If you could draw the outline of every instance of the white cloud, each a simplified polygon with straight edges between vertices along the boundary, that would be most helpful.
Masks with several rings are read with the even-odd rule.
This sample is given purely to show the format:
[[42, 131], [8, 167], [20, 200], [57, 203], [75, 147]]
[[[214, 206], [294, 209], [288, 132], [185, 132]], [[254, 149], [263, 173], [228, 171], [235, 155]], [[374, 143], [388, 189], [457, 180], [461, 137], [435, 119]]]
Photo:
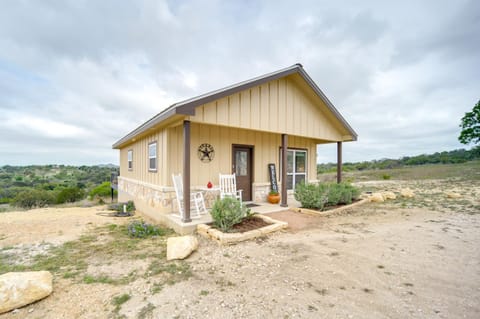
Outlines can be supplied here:
[[[48, 2], [5, 2], [0, 13], [0, 122], [1, 164], [19, 164], [26, 153], [42, 162], [89, 163], [118, 161], [117, 152], [109, 149], [112, 143], [172, 103], [296, 63], [300, 62], [359, 134], [359, 142], [345, 144], [345, 160], [350, 161], [417, 154], [461, 147], [457, 140], [459, 120], [478, 100], [480, 62], [476, 54], [480, 48], [480, 21], [477, 16], [480, 6], [477, 1], [423, 1], [391, 2], [383, 1], [341, 2], [306, 0], [292, 5], [291, 1], [239, 2], [209, 1], [131, 1], [66, 1]], [[335, 149], [323, 145], [319, 150], [321, 160], [335, 160]]]
[[22, 114], [12, 114], [5, 120], [5, 126], [15, 131], [22, 132], [30, 132], [34, 136], [48, 137], [57, 139], [76, 138], [91, 138], [91, 135], [83, 128], [72, 125], [54, 121], [44, 118], [34, 117]]

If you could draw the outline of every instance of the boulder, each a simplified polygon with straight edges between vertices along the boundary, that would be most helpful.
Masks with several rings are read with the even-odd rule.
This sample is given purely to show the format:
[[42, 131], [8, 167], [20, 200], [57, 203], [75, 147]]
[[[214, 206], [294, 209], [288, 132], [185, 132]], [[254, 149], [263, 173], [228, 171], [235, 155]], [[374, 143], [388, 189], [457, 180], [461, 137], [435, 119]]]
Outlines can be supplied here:
[[403, 188], [405, 189], [401, 189], [400, 194], [402, 197], [411, 198], [415, 196], [414, 192], [409, 188]]
[[460, 198], [462, 197], [461, 194], [451, 191], [447, 191], [446, 193], [445, 191], [445, 196], [446, 194], [447, 198], [454, 199]]
[[190, 254], [198, 248], [198, 241], [196, 237], [189, 235], [187, 236], [171, 237], [167, 239], [167, 260], [183, 259], [187, 258]]
[[375, 193], [371, 194], [370, 198], [370, 202], [384, 202], [384, 198], [382, 194], [380, 193]]
[[0, 275], [0, 314], [26, 305], [49, 296], [53, 291], [52, 282], [53, 278], [51, 273], [47, 271], [38, 271], [36, 272], [11, 272]]
[[391, 199], [393, 200], [396, 199], [396, 194], [391, 191], [385, 191], [381, 193], [384, 199], [384, 200]]

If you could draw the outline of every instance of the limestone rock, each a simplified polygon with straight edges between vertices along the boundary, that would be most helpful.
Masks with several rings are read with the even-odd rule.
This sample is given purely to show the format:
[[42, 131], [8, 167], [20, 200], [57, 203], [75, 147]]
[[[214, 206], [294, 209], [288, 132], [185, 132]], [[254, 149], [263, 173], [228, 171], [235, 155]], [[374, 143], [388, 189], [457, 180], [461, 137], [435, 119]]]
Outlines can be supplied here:
[[384, 202], [384, 198], [382, 194], [380, 193], [373, 193], [370, 197], [370, 202]]
[[384, 200], [391, 199], [393, 200], [396, 199], [396, 194], [391, 191], [385, 191], [381, 193], [383, 194], [382, 195], [384, 199]]
[[409, 188], [403, 188], [405, 189], [401, 189], [400, 193], [402, 197], [411, 198], [415, 196], [414, 192]]
[[189, 235], [187, 236], [171, 237], [167, 239], [167, 260], [182, 259], [186, 258], [194, 251], [198, 248], [198, 241], [196, 237]]
[[447, 197], [447, 198], [454, 199], [460, 198], [462, 197], [461, 194], [451, 191], [446, 191], [445, 194]]
[[38, 271], [36, 272], [11, 272], [0, 275], [0, 314], [26, 305], [49, 296], [53, 290], [52, 283], [53, 278], [51, 273], [47, 271]]

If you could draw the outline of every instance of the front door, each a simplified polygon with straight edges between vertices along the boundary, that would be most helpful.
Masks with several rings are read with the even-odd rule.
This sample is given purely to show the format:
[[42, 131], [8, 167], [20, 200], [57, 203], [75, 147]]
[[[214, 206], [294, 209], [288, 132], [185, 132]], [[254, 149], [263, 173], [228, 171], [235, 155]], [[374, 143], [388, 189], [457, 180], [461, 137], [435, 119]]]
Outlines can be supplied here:
[[252, 160], [253, 146], [235, 145], [233, 147], [233, 163], [232, 167], [234, 172], [236, 176], [237, 190], [242, 189], [242, 201], [252, 201]]

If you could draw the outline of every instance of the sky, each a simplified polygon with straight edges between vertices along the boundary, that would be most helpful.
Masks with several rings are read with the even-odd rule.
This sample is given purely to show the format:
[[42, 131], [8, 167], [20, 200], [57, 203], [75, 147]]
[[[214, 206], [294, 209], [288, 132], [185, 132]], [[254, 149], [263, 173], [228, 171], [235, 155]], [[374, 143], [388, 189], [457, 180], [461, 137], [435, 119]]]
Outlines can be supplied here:
[[[133, 1], [105, 0], [100, 1], [68, 0], [19, 1], [2, 1], [0, 13], [0, 165], [59, 164], [82, 165], [118, 163], [118, 151], [111, 148], [113, 143], [173, 103], [295, 64], [300, 63], [358, 134], [358, 141], [343, 144], [343, 158], [345, 162], [392, 158], [465, 148], [458, 140], [460, 119], [480, 100], [480, 1], [340, 1], [250, 1], [137, 0]], [[318, 162], [335, 162], [335, 145], [318, 147]]]

